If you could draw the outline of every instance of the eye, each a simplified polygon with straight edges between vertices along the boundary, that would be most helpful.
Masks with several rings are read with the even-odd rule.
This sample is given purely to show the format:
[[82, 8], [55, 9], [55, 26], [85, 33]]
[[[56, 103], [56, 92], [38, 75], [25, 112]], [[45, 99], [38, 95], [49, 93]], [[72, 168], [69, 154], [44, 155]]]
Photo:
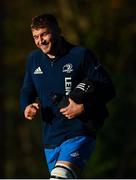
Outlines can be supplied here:
[[37, 40], [38, 38], [38, 36], [33, 36], [34, 40]]
[[47, 36], [49, 33], [47, 30], [46, 32], [44, 32], [40, 35], [44, 36]]
[[49, 33], [47, 32], [42, 33], [43, 36], [45, 36]]

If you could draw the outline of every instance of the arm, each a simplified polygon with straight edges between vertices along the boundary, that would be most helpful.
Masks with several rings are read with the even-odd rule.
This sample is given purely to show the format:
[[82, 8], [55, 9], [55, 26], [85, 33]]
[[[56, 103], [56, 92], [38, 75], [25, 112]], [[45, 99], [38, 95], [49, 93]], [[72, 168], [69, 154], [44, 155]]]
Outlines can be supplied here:
[[90, 50], [87, 50], [85, 54], [84, 60], [81, 67], [82, 69], [82, 71], [85, 77], [82, 81], [83, 82], [79, 83], [71, 93], [70, 96], [75, 102], [80, 103], [89, 102], [91, 98], [91, 101], [95, 101], [97, 104], [97, 100], [100, 101], [105, 104], [112, 99], [115, 95], [115, 90], [111, 79], [107, 72], [106, 72], [102, 66], [98, 61]]
[[31, 64], [29, 60], [26, 67], [26, 71], [23, 84], [20, 95], [20, 100], [21, 112], [24, 114], [25, 118], [30, 120], [35, 117], [36, 114], [38, 109], [39, 109], [38, 103], [34, 103], [36, 99], [37, 95], [32, 79], [30, 71]]
[[[65, 108], [63, 108], [59, 111], [61, 112], [67, 117], [70, 119], [75, 117], [78, 115], [83, 114], [86, 116], [85, 118], [86, 120], [90, 118], [90, 114], [93, 119], [104, 119], [108, 114], [105, 104], [109, 101], [115, 96], [115, 92], [113, 84], [108, 74], [107, 73], [94, 56], [91, 51], [87, 50], [85, 54], [85, 57], [81, 67], [82, 73], [83, 73], [85, 78], [83, 79], [81, 83], [78, 84], [75, 88], [70, 94], [69, 96], [71, 100], [68, 102], [70, 102], [68, 106]], [[72, 100], [74, 101], [72, 103], [71, 99]]]

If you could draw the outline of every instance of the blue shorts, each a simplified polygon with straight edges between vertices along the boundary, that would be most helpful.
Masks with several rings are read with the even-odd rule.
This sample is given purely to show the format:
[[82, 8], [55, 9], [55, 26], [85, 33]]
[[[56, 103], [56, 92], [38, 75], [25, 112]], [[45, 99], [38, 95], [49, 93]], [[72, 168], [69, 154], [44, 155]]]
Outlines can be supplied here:
[[93, 138], [86, 136], [77, 136], [73, 138], [71, 138], [65, 141], [59, 146], [53, 149], [49, 149], [45, 148], [44, 150], [47, 163], [50, 173], [53, 168], [54, 168], [57, 161], [67, 161], [72, 163], [77, 166], [81, 168], [83, 168], [86, 162], [90, 157], [94, 149], [96, 144], [96, 140]]

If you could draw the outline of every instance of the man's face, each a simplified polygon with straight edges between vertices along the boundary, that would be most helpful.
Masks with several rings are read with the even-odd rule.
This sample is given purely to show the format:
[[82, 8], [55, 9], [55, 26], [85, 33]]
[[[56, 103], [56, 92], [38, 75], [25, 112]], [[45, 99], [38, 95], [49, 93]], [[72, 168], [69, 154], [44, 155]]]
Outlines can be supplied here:
[[54, 49], [55, 40], [57, 36], [52, 33], [49, 29], [50, 28], [41, 28], [37, 29], [32, 29], [32, 33], [36, 46], [42, 50], [43, 52], [44, 53], [48, 55], [48, 54], [50, 55]]

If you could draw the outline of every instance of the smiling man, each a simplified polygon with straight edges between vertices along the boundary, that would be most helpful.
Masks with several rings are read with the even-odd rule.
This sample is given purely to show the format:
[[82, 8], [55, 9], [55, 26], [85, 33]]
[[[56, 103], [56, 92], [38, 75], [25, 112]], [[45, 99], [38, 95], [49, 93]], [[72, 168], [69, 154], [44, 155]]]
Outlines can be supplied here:
[[[104, 120], [108, 115], [106, 105], [115, 95], [114, 87], [110, 77], [96, 58], [90, 49], [74, 45], [66, 41], [64, 37], [61, 34], [61, 30], [55, 17], [50, 14], [43, 14], [32, 18], [31, 28], [32, 34], [35, 43], [38, 48], [29, 54], [26, 69], [26, 71], [20, 97], [21, 108], [25, 118], [31, 121], [40, 109], [43, 121], [43, 142], [45, 155], [47, 162], [51, 178], [58, 179], [72, 179], [80, 177], [79, 174], [84, 168], [87, 161], [91, 156], [95, 147], [97, 130], [102, 127]], [[38, 96], [39, 103], [35, 102]]]

